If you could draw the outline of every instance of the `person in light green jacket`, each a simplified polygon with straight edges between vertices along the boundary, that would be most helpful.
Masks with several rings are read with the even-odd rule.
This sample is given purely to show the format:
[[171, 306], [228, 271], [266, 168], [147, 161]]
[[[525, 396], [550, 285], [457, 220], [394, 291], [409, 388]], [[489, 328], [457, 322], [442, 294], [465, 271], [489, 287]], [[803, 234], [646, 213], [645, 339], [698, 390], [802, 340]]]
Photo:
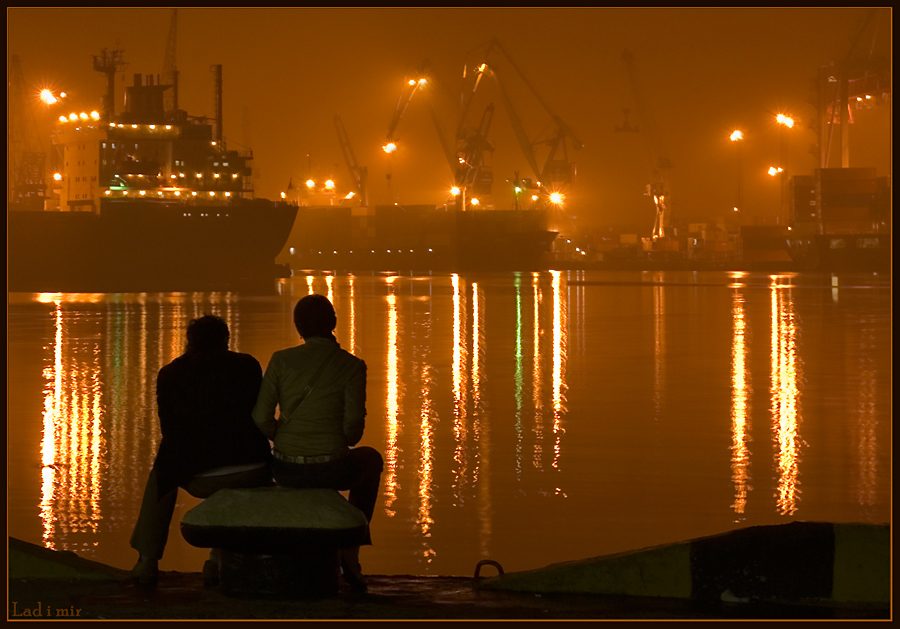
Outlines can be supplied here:
[[[303, 488], [329, 488], [349, 491], [349, 502], [360, 509], [370, 523], [374, 512], [383, 464], [382, 455], [372, 447], [354, 447], [362, 438], [365, 426], [366, 363], [340, 347], [333, 334], [336, 324], [336, 315], [332, 304], [324, 295], [312, 294], [300, 299], [294, 310], [294, 323], [304, 342], [300, 345], [275, 352], [268, 364], [253, 413], [254, 422], [273, 444], [273, 477], [279, 485]], [[345, 581], [354, 589], [365, 589], [366, 585], [359, 562], [359, 547], [342, 551], [342, 570]], [[364, 544], [372, 544], [369, 533]], [[276, 405], [279, 409], [279, 418], [275, 417]]]

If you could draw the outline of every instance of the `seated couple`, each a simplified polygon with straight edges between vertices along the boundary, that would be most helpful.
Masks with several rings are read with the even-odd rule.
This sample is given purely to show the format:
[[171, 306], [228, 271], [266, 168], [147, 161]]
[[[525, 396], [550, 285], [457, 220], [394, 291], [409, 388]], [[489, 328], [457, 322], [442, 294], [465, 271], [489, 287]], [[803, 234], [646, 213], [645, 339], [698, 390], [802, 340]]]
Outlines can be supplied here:
[[[259, 362], [250, 355], [228, 351], [229, 329], [223, 320], [210, 314], [191, 321], [187, 330], [187, 351], [160, 370], [157, 381], [157, 401], [162, 438], [146, 487], [130, 545], [141, 554], [131, 573], [139, 583], [154, 584], [158, 576], [158, 560], [163, 556], [179, 486], [197, 498], [206, 498], [219, 489], [261, 487], [276, 484], [289, 487], [349, 490], [349, 501], [371, 521], [377, 498], [383, 459], [373, 447], [354, 447], [362, 437], [365, 423], [366, 363], [340, 348], [333, 334], [337, 319], [330, 300], [314, 293], [301, 299], [294, 309], [294, 323], [304, 343], [274, 353], [263, 376]], [[356, 547], [340, 551], [343, 578], [352, 588], [365, 589]], [[215, 583], [218, 573], [218, 557], [215, 548], [203, 569], [207, 583]], [[274, 417], [277, 405], [281, 416]]]

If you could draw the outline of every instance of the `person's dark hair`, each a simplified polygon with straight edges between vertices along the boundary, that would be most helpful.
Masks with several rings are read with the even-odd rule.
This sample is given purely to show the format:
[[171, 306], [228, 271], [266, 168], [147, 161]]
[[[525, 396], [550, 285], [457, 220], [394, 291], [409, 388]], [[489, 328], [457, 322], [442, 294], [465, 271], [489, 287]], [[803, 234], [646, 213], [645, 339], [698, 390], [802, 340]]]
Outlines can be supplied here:
[[326, 337], [332, 337], [336, 324], [336, 315], [333, 305], [325, 296], [317, 294], [311, 294], [299, 300], [294, 309], [294, 323], [299, 334], [304, 338], [315, 336]]
[[218, 350], [227, 350], [230, 333], [226, 322], [219, 317], [212, 315], [205, 315], [190, 321], [187, 330], [187, 352], [208, 352]]

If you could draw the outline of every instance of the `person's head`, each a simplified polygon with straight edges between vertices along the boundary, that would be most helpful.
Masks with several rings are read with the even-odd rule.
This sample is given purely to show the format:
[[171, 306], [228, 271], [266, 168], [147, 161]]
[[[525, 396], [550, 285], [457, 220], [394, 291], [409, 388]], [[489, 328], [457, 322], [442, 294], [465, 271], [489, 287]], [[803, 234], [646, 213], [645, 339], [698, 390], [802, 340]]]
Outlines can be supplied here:
[[205, 315], [190, 321], [187, 330], [187, 352], [207, 352], [219, 350], [227, 350], [230, 333], [226, 322], [219, 317], [212, 315]]
[[294, 323], [299, 334], [304, 338], [316, 336], [325, 337], [331, 337], [336, 326], [336, 315], [333, 305], [325, 296], [317, 294], [311, 294], [299, 300], [294, 309]]

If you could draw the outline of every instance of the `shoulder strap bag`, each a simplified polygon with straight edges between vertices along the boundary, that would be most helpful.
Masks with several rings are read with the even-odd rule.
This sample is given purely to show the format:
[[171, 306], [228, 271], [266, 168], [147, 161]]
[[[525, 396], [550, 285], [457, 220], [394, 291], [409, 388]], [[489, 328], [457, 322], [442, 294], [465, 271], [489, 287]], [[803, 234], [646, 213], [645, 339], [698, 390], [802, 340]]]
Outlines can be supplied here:
[[282, 412], [281, 416], [284, 420], [285, 425], [294, 416], [305, 401], [319, 379], [327, 367], [337, 355], [340, 351], [340, 347], [336, 347], [320, 363], [316, 371], [307, 382], [301, 394], [287, 413]]

